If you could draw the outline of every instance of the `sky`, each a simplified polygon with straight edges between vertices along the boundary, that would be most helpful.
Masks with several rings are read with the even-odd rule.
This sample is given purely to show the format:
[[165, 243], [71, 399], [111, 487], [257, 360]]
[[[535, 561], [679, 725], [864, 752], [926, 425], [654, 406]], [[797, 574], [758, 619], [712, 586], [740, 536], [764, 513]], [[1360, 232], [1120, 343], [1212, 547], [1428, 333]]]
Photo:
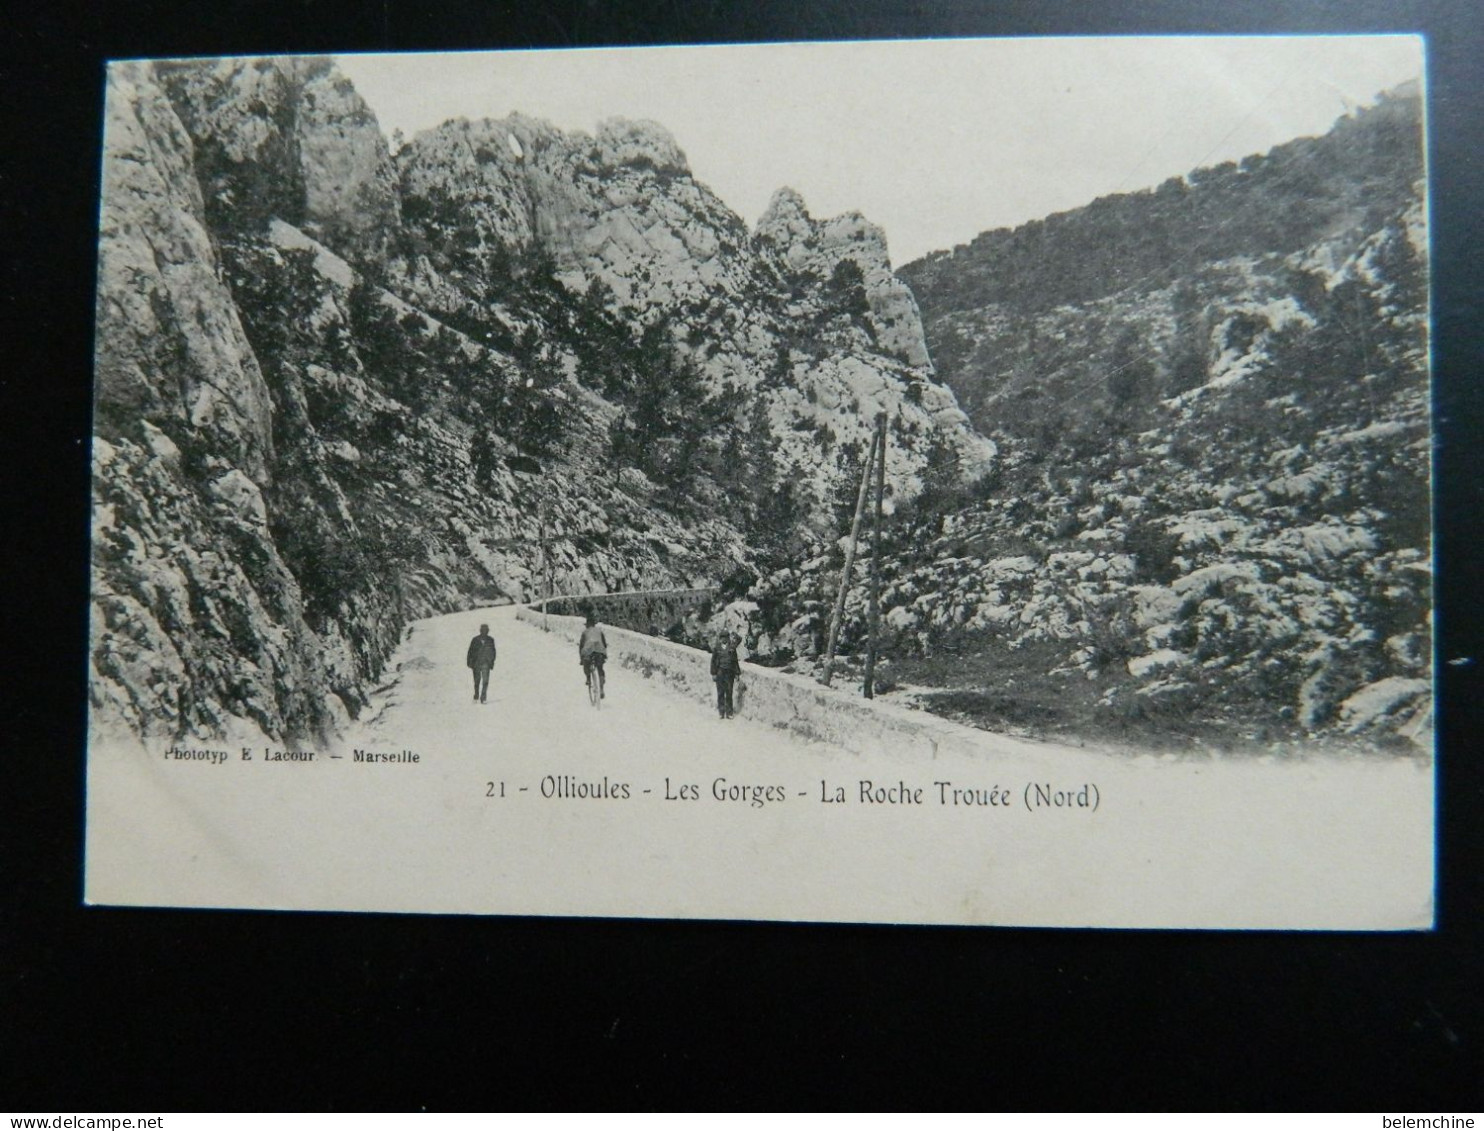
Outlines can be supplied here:
[[1266, 150], [1295, 137], [1322, 134], [1339, 117], [1398, 84], [1423, 75], [1423, 41], [1411, 36], [939, 40], [400, 55], [346, 55], [337, 58], [390, 137], [395, 129], [409, 137], [451, 118], [503, 118], [514, 110], [589, 134], [604, 117], [647, 119], [664, 124], [687, 155], [693, 174], [752, 226], [782, 185], [799, 190], [816, 219], [858, 210], [885, 230], [894, 266], [972, 239], [976, 234], [1081, 206], [1102, 195], [1154, 186], [1170, 176]]

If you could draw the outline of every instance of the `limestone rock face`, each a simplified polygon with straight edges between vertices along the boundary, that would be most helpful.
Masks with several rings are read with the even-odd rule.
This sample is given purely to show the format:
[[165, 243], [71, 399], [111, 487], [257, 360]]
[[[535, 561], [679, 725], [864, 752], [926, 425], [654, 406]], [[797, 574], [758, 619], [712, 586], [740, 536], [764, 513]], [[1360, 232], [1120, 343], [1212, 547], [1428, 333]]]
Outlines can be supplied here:
[[210, 446], [262, 483], [272, 458], [271, 405], [259, 366], [244, 333], [207, 230], [201, 193], [193, 173], [193, 145], [164, 93], [142, 65], [124, 63], [111, 72], [108, 88], [97, 301], [96, 405], [100, 426], [108, 433], [132, 418], [146, 418], [178, 436], [191, 432], [209, 438]]
[[828, 280], [840, 263], [852, 259], [863, 273], [871, 321], [881, 348], [904, 359], [910, 366], [932, 371], [921, 319], [912, 290], [892, 273], [884, 231], [854, 211], [825, 221], [813, 221], [801, 196], [791, 188], [778, 189], [754, 232], [789, 269]]
[[[457, 120], [418, 135], [401, 148], [396, 158], [405, 220], [435, 238], [443, 232], [463, 228], [462, 247], [481, 253], [497, 242], [516, 247], [529, 244], [535, 233], [531, 188], [549, 179], [542, 168], [550, 159], [559, 134], [545, 123], [514, 115], [500, 122]], [[463, 195], [484, 205], [463, 215], [456, 203]]]
[[195, 60], [161, 65], [162, 78], [198, 146], [197, 165], [209, 207], [247, 222], [269, 214], [299, 226], [337, 250], [360, 257], [379, 257], [398, 221], [399, 207], [394, 167], [376, 119], [350, 83], [327, 58]]
[[676, 175], [688, 175], [690, 171], [686, 157], [675, 140], [663, 126], [651, 121], [635, 121], [619, 118], [611, 118], [599, 123], [596, 140], [601, 162], [606, 166], [645, 166]]
[[335, 718], [326, 645], [304, 624], [299, 586], [268, 538], [260, 510], [238, 506], [241, 498], [261, 500], [256, 488], [239, 469], [229, 469], [204, 492], [154, 442], [94, 438], [94, 567], [90, 696], [95, 730], [165, 740], [188, 734], [248, 739], [321, 733]]
[[789, 265], [796, 269], [807, 268], [812, 257], [808, 245], [814, 234], [814, 226], [802, 196], [793, 188], [783, 187], [776, 191], [756, 227], [756, 234], [769, 242]]
[[278, 545], [284, 531], [269, 501], [302, 482], [306, 458], [285, 426], [279, 398], [251, 340], [195, 174], [197, 151], [162, 85], [147, 65], [124, 64], [111, 68], [108, 91], [97, 299], [92, 698], [94, 724], [144, 738], [194, 736], [278, 737], [323, 735], [360, 697], [358, 668], [343, 639], [366, 634], [334, 627], [321, 635], [309, 624], [301, 586]]
[[[513, 473], [503, 457], [483, 480], [471, 470], [469, 427], [451, 407], [450, 371], [507, 373], [511, 361], [374, 286], [349, 261], [275, 213], [244, 222], [242, 210], [267, 208], [261, 199], [241, 202], [226, 181], [216, 210], [205, 208], [191, 139], [150, 67], [122, 67], [112, 73], [99, 284], [97, 435], [95, 439], [91, 705], [94, 733], [161, 742], [185, 737], [319, 740], [360, 711], [406, 620], [481, 600], [534, 597], [544, 591], [542, 530], [554, 585], [566, 592], [704, 584], [745, 553], [736, 532], [720, 521], [687, 524], [655, 514], [603, 471], [604, 443], [615, 410], [597, 401], [572, 412], [567, 452], [550, 467]], [[499, 455], [515, 459], [514, 446], [500, 440]]]
[[516, 114], [500, 121], [452, 121], [413, 139], [397, 156], [413, 253], [390, 264], [398, 291], [442, 309], [488, 310], [511, 279], [543, 259], [571, 293], [601, 295], [608, 309], [670, 326], [675, 352], [701, 372], [713, 390], [735, 389], [763, 399], [779, 456], [814, 505], [823, 507], [840, 473], [838, 442], [863, 448], [877, 410], [900, 421], [887, 478], [903, 498], [919, 491], [930, 448], [947, 449], [965, 477], [982, 473], [993, 460], [994, 446], [973, 431], [950, 391], [935, 381], [912, 292], [892, 274], [884, 233], [857, 213], [816, 222], [796, 191], [781, 189], [754, 233], [704, 185], [692, 178], [681, 149], [665, 129], [650, 122], [604, 121], [594, 135], [562, 132], [545, 123]]
[[[122, 64], [110, 68], [97, 308], [92, 723], [143, 739], [324, 738], [365, 707], [408, 619], [545, 592], [598, 592], [717, 584], [757, 555], [754, 527], [775, 484], [795, 493], [770, 521], [791, 538], [828, 525], [840, 484], [854, 477], [876, 412], [894, 420], [886, 480], [894, 499], [914, 496], [933, 474], [977, 471], [995, 453], [934, 379], [908, 317], [889, 318], [894, 284], [881, 232], [856, 216], [815, 224], [798, 201], [795, 234], [754, 235], [689, 169], [677, 141], [653, 122], [604, 121], [593, 134], [567, 134], [531, 118], [446, 123], [403, 146], [394, 163], [365, 104], [325, 59], [271, 59]], [[656, 441], [663, 458], [616, 468], [615, 437], [639, 410], [673, 414], [671, 377], [700, 426]], [[647, 373], [662, 387], [648, 405], [634, 392]]]
[[499, 121], [454, 121], [415, 137], [398, 155], [408, 219], [425, 226], [433, 240], [453, 232], [459, 254], [453, 267], [481, 276], [500, 272], [506, 255], [539, 251], [554, 258], [559, 277], [580, 290], [596, 278], [613, 290], [617, 301], [647, 310], [704, 298], [718, 290], [738, 292], [748, 278], [742, 250], [746, 234], [739, 220], [708, 189], [691, 179], [684, 154], [667, 131], [653, 123], [612, 119], [601, 123], [596, 138], [582, 133], [567, 135], [542, 122], [517, 114]]
[[[931, 257], [908, 270], [927, 313], [938, 367], [1000, 444], [993, 489], [968, 506], [917, 524], [887, 552], [880, 609], [897, 654], [946, 652], [956, 638], [968, 654], [992, 638], [997, 688], [1071, 731], [1114, 725], [1159, 744], [1309, 753], [1327, 744], [1428, 757], [1433, 747], [1430, 650], [1432, 628], [1427, 254], [1422, 103], [1405, 90], [1337, 123], [1333, 131], [1145, 192], [1120, 195]], [[772, 646], [801, 656], [818, 645], [837, 575], [824, 558], [782, 570], [754, 595], [777, 608]], [[789, 264], [809, 266], [812, 235], [796, 200], [779, 199], [761, 227]], [[847, 595], [843, 639], [860, 641], [869, 615], [865, 585]], [[960, 683], [939, 682], [942, 710], [964, 710]], [[981, 716], [997, 727], [1011, 718], [994, 707]], [[1311, 174], [1295, 187], [1292, 169]]]
[[394, 166], [375, 117], [346, 78], [332, 69], [317, 72], [300, 87], [295, 131], [305, 191], [304, 227], [334, 249], [374, 256], [383, 253], [386, 236], [399, 222], [399, 203]]

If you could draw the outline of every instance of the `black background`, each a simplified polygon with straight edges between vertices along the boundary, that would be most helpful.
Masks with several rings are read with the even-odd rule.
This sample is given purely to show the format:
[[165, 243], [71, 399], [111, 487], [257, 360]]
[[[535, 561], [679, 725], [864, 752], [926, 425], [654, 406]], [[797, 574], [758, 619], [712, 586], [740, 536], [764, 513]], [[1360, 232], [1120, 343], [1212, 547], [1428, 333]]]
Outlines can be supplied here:
[[[504, 3], [150, 2], [11, 11], [0, 25], [0, 201], [3, 219], [0, 356], [6, 516], [0, 751], [0, 1106], [38, 1112], [396, 1108], [872, 1106], [1457, 1110], [1481, 1107], [1481, 803], [1479, 619], [1481, 188], [1481, 20], [1475, 2], [1095, 3], [799, 2]], [[1421, 30], [1429, 35], [1437, 450], [1438, 648], [1440, 661], [1440, 929], [1419, 935], [1054, 931], [93, 909], [81, 907], [87, 557], [87, 440], [103, 62], [108, 57], [972, 35]]]

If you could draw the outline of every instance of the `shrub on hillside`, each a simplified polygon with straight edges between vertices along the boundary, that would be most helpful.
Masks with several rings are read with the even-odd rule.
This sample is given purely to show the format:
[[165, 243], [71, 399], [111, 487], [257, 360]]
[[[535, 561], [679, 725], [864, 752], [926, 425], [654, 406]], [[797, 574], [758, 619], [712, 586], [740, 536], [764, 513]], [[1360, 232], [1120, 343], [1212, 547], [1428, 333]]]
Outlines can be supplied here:
[[1172, 532], [1159, 522], [1135, 518], [1129, 522], [1124, 533], [1122, 551], [1134, 557], [1136, 565], [1136, 579], [1151, 584], [1167, 584], [1180, 575], [1180, 568], [1175, 562], [1180, 552], [1181, 540], [1179, 534]]

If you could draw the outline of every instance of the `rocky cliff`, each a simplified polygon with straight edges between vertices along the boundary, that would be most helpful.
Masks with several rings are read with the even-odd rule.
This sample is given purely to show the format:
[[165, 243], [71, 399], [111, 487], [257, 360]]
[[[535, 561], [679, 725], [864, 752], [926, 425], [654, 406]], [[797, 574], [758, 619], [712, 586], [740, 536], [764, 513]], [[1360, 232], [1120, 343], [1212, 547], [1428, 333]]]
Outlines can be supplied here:
[[932, 375], [911, 295], [891, 275], [881, 234], [857, 218], [819, 224], [789, 195], [756, 235], [690, 175], [677, 143], [652, 123], [607, 122], [590, 138], [517, 116], [502, 122], [449, 122], [391, 155], [368, 108], [326, 59], [277, 59], [118, 64], [109, 73], [97, 317], [92, 704], [95, 727], [141, 736], [315, 738], [357, 713], [408, 618], [534, 593], [712, 584], [764, 553], [781, 554], [824, 520], [876, 411], [889, 412], [901, 438], [891, 480], [899, 498], [917, 493], [930, 456], [980, 466], [993, 454]]
[[387, 146], [372, 112], [328, 58], [274, 58], [160, 63], [153, 69], [195, 144], [195, 172], [215, 226], [230, 229], [250, 227], [272, 216], [297, 226], [348, 254], [373, 257], [381, 253], [400, 216], [396, 177]]
[[[1153, 362], [1159, 386], [1138, 391], [1144, 396], [1187, 388], [1205, 379], [1196, 313], [1205, 302], [1284, 290], [1283, 278], [1249, 281], [1248, 273], [1285, 275], [1293, 262], [1331, 273], [1416, 201], [1424, 170], [1421, 91], [1413, 83], [1381, 96], [1375, 105], [1342, 118], [1322, 137], [1297, 139], [1264, 153], [1168, 179], [1154, 190], [1114, 195], [1016, 228], [985, 232], [968, 243], [907, 264], [900, 270], [924, 310], [927, 340], [940, 372], [983, 429], [1018, 429], [1020, 402], [1081, 390], [1066, 409], [1079, 420], [1129, 386], [1097, 379], [1140, 350]], [[1067, 312], [1098, 311], [1100, 319], [1082, 317], [1072, 334], [1064, 323]], [[1136, 323], [1150, 313], [1157, 319], [1146, 331]], [[1170, 350], [1177, 315], [1182, 339]], [[1028, 415], [1039, 420], [1046, 415], [1033, 405]]]
[[[502, 121], [452, 122], [414, 138], [398, 153], [407, 234], [389, 269], [391, 284], [409, 299], [488, 328], [495, 337], [519, 335], [521, 325], [511, 301], [535, 263], [596, 311], [662, 331], [661, 340], [712, 394], [731, 393], [747, 406], [734, 423], [758, 445], [771, 449], [780, 481], [800, 484], [803, 510], [821, 518], [850, 461], [841, 452], [863, 450], [874, 414], [886, 411], [897, 423], [901, 440], [889, 470], [893, 493], [911, 496], [920, 489], [931, 438], [947, 444], [964, 467], [983, 467], [994, 449], [969, 428], [949, 389], [935, 381], [911, 292], [892, 274], [882, 232], [857, 215], [814, 221], [796, 192], [781, 190], [754, 233], [690, 173], [684, 153], [664, 128], [650, 122], [606, 121], [593, 136], [564, 133], [518, 114]], [[622, 402], [623, 396], [585, 341], [574, 341], [569, 352], [579, 379]]]
[[[890, 529], [882, 610], [895, 670], [924, 705], [995, 727], [1189, 746], [1313, 744], [1315, 738], [1423, 750], [1432, 742], [1426, 223], [1420, 99], [1406, 89], [1341, 122], [1324, 138], [1302, 139], [1225, 169], [1196, 171], [1176, 188], [1106, 200], [1012, 233], [995, 233], [905, 269], [924, 304], [934, 356], [1002, 457], [975, 497], [949, 491]], [[779, 572], [754, 591], [754, 641], [763, 653], [809, 655], [818, 648], [837, 573], [834, 555], [825, 553]], [[858, 647], [864, 633], [865, 587], [857, 582], [847, 604], [846, 647]]]
[[[325, 59], [120, 63], [109, 72], [97, 306], [92, 703], [96, 728], [147, 738], [318, 738], [358, 714], [409, 618], [544, 592], [723, 585], [720, 618], [745, 628], [757, 659], [806, 663], [819, 648], [839, 564], [838, 536], [877, 413], [890, 419], [884, 609], [888, 669], [924, 706], [989, 726], [1197, 745], [1362, 740], [1402, 749], [1430, 740], [1426, 230], [1418, 98], [1403, 90], [1330, 133], [966, 245], [893, 273], [884, 234], [859, 215], [813, 218], [797, 193], [782, 188], [752, 232], [693, 176], [679, 143], [655, 123], [610, 120], [586, 136], [525, 117], [444, 123], [390, 154], [370, 110]], [[866, 595], [858, 577], [848, 597], [844, 649], [862, 644]], [[703, 637], [717, 626], [693, 615], [679, 629]]]
[[195, 145], [164, 91], [144, 65], [124, 64], [112, 70], [108, 89], [97, 320], [94, 528], [93, 704], [95, 719], [144, 734], [221, 733], [234, 719], [275, 736], [296, 725], [311, 730], [329, 725], [336, 712], [333, 690], [353, 696], [356, 680], [341, 640], [310, 628], [301, 590], [271, 535], [264, 493], [273, 486], [278, 458], [271, 390], [241, 321], [207, 222], [207, 209], [195, 172]]

